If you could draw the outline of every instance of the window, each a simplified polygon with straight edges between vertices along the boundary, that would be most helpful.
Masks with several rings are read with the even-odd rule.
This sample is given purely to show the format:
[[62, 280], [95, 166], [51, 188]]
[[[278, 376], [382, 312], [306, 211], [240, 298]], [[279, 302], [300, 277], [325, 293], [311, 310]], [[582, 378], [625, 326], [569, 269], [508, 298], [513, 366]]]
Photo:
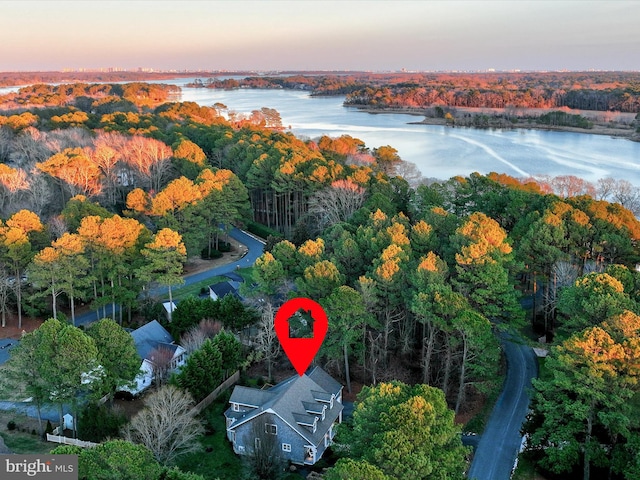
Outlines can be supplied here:
[[291, 444], [283, 443], [282, 444], [282, 451], [287, 452], [291, 452]]
[[265, 433], [273, 435], [277, 435], [277, 425], [273, 424], [265, 424]]

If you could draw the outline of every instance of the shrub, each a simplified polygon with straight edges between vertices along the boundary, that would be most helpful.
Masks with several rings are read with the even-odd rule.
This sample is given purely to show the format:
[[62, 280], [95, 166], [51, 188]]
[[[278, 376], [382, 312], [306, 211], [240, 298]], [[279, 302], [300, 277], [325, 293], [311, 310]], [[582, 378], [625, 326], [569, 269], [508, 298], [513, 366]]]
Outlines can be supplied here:
[[51, 420], [47, 420], [47, 424], [45, 430], [45, 434], [52, 434], [53, 432], [53, 427], [50, 421]]
[[78, 421], [78, 434], [81, 439], [94, 442], [100, 442], [107, 438], [117, 437], [121, 428], [127, 421], [125, 415], [102, 404], [89, 403], [80, 413]]
[[17, 426], [15, 422], [15, 421], [12, 420], [7, 423], [7, 430], [11, 431], [16, 430]]
[[247, 229], [249, 232], [254, 234], [265, 239], [271, 235], [275, 237], [283, 238], [283, 235], [279, 232], [266, 226], [256, 222], [252, 221], [247, 223]]

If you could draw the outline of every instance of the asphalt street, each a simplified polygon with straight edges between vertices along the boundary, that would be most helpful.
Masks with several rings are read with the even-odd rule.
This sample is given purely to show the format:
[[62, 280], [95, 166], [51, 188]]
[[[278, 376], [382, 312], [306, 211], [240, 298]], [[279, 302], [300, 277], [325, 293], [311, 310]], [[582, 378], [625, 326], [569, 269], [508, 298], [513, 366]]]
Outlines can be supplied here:
[[[211, 278], [227, 273], [232, 272], [238, 268], [251, 266], [262, 253], [264, 248], [264, 243], [256, 237], [246, 232], [234, 228], [230, 233], [231, 237], [247, 247], [246, 254], [233, 263], [222, 266], [185, 277], [185, 285], [189, 285], [206, 279]], [[29, 402], [0, 401], [0, 410], [14, 410], [35, 417], [36, 413], [35, 406]], [[9, 356], [9, 350], [19, 342], [11, 339], [6, 340], [0, 340], [0, 364], [7, 360]], [[48, 406], [42, 408], [42, 418], [54, 421], [58, 421], [59, 417], [57, 407]], [[97, 320], [97, 313], [95, 311], [76, 316], [76, 325], [86, 324]], [[166, 288], [160, 288], [153, 291], [153, 295], [162, 296], [167, 292]], [[65, 414], [69, 409], [65, 407]], [[110, 307], [107, 314], [111, 313]]]
[[[251, 234], [233, 227], [229, 234], [230, 237], [247, 247], [246, 254], [234, 262], [205, 271], [190, 275], [185, 277], [185, 285], [189, 285], [227, 273], [232, 272], [239, 268], [249, 267], [254, 264], [257, 258], [263, 253], [264, 246], [264, 242]], [[95, 310], [76, 316], [75, 326], [84, 325], [94, 322], [105, 315], [99, 315]], [[148, 293], [155, 297], [165, 297], [168, 293], [167, 287], [158, 287], [153, 289]], [[106, 306], [106, 315], [111, 316], [111, 305]]]
[[537, 363], [534, 352], [530, 347], [521, 344], [506, 334], [502, 334], [501, 339], [507, 362], [507, 371], [502, 392], [495, 405], [486, 427], [478, 443], [472, 463], [467, 476], [471, 480], [509, 480], [522, 442], [522, 436], [520, 430], [528, 411], [530, 400], [531, 379], [537, 376]]

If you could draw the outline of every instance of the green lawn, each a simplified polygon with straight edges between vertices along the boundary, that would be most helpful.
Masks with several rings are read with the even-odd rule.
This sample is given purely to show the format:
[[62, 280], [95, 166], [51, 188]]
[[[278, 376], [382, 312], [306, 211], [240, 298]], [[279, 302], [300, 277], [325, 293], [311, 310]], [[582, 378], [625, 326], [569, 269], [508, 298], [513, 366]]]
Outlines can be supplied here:
[[[242, 479], [245, 472], [240, 458], [234, 454], [230, 443], [226, 437], [226, 427], [223, 413], [228, 404], [222, 401], [227, 396], [223, 397], [209, 406], [202, 414], [213, 433], [202, 437], [201, 442], [204, 451], [179, 457], [178, 463], [179, 469], [199, 474], [208, 479], [233, 480]], [[211, 451], [207, 452], [208, 447]]]
[[200, 295], [202, 288], [205, 288], [208, 295], [208, 289], [209, 285], [215, 284], [227, 280], [225, 277], [218, 276], [216, 277], [210, 278], [187, 286], [179, 287], [172, 289], [172, 296], [174, 300], [180, 300], [186, 298], [190, 296], [197, 297]]
[[20, 454], [40, 454], [47, 453], [58, 445], [57, 444], [40, 440], [39, 436], [21, 432], [13, 431], [9, 431], [0, 433], [6, 445], [13, 453]]
[[[221, 276], [216, 276], [187, 286], [177, 287], [172, 289], [172, 296], [174, 300], [180, 300], [190, 296], [199, 297], [202, 288], [205, 288], [208, 295], [208, 286], [214, 284], [229, 280], [225, 277]], [[253, 281], [251, 273], [253, 268], [245, 268], [234, 271], [239, 275], [244, 278], [245, 282], [250, 284]]]

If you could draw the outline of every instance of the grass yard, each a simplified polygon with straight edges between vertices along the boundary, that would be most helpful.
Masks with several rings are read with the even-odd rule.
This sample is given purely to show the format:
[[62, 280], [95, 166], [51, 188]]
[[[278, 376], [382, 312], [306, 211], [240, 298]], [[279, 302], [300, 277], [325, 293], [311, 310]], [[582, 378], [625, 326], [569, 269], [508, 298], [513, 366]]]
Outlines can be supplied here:
[[174, 300], [181, 300], [190, 296], [197, 297], [200, 295], [202, 288], [205, 288], [208, 296], [209, 292], [208, 286], [214, 284], [219, 283], [228, 280], [224, 277], [219, 276], [200, 281], [193, 284], [181, 287], [173, 288], [172, 291], [172, 296]]
[[16, 454], [43, 454], [49, 452], [59, 444], [43, 441], [40, 439], [38, 435], [34, 435], [17, 431], [2, 431], [0, 434], [9, 450]]
[[204, 451], [183, 456], [178, 459], [178, 465], [181, 470], [199, 474], [208, 479], [237, 480], [243, 478], [245, 470], [239, 457], [234, 454], [230, 443], [226, 437], [226, 427], [223, 413], [227, 406], [226, 400], [228, 396], [224, 395], [219, 399], [210, 405], [202, 414], [206, 420], [209, 434], [202, 437], [201, 442]]
[[[206, 291], [208, 296], [209, 293], [208, 286], [228, 280], [228, 278], [221, 276], [217, 276], [186, 286], [172, 288], [172, 296], [174, 300], [180, 300], [191, 296], [198, 297], [200, 294], [203, 287]], [[234, 271], [245, 279], [245, 283], [251, 283], [252, 281], [251, 268], [245, 268]]]
[[[11, 411], [2, 410], [0, 413], [0, 434], [3, 438], [7, 447], [14, 453], [21, 454], [34, 454], [47, 453], [58, 445], [57, 444], [44, 441], [38, 435], [31, 434], [35, 429], [36, 433], [39, 429], [37, 420], [19, 413]], [[15, 423], [15, 429], [9, 430], [8, 425], [9, 421]], [[46, 419], [42, 425], [46, 426]]]
[[512, 477], [513, 480], [545, 480], [545, 478], [536, 472], [535, 468], [532, 462], [522, 455], [520, 455], [519, 458], [518, 465]]

